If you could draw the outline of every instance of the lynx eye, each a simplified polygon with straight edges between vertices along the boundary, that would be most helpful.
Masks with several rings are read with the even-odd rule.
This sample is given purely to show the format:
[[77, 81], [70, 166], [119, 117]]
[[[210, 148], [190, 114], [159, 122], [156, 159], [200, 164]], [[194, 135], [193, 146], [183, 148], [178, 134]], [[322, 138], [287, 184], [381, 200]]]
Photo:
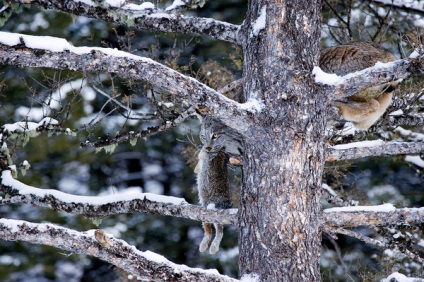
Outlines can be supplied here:
[[213, 140], [217, 139], [218, 135], [214, 134], [212, 136], [212, 140]]
[[201, 134], [203, 135], [200, 135], [200, 138], [203, 143], [205, 140], [205, 135]]

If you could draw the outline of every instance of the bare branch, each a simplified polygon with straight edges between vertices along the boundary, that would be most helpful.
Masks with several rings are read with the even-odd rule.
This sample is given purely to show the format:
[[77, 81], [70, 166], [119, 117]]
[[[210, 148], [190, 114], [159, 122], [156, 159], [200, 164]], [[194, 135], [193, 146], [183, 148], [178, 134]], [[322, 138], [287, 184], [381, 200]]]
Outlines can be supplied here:
[[107, 235], [101, 230], [80, 232], [51, 224], [38, 224], [30, 222], [6, 219], [2, 218], [0, 221], [0, 238], [4, 240], [13, 241], [25, 241], [34, 244], [38, 244], [50, 246], [73, 253], [93, 256], [108, 262], [138, 277], [151, 280], [170, 281], [238, 281], [227, 276], [221, 275], [215, 270], [204, 270], [197, 268], [190, 268], [184, 265], [179, 265], [171, 262], [162, 256], [149, 251], [143, 252], [138, 250], [124, 241]]
[[[396, 209], [393, 207], [390, 212], [386, 212], [378, 211], [378, 206], [364, 207], [359, 206], [355, 207], [349, 207], [346, 209], [352, 209], [349, 211], [344, 208], [333, 208], [324, 210], [323, 217], [323, 221], [322, 225], [324, 229], [327, 229], [335, 227], [351, 228], [361, 226], [381, 226], [404, 225], [424, 224], [424, 208], [408, 208]], [[361, 208], [369, 208], [369, 211], [365, 210], [361, 210]]]
[[[327, 156], [326, 161], [338, 161], [351, 159], [355, 159], [373, 156], [386, 156], [390, 155], [413, 154], [418, 154], [424, 151], [424, 142], [414, 143], [416, 142], [399, 142], [385, 143], [381, 140], [380, 144], [363, 147], [354, 147], [356, 143], [349, 144], [337, 145], [327, 149]], [[363, 144], [365, 142], [356, 142], [359, 144]]]
[[[50, 51], [49, 40], [44, 40], [48, 44], [40, 43], [39, 37], [8, 33], [2, 33], [0, 40], [0, 63], [22, 67], [47, 67], [57, 69], [66, 69], [86, 71], [109, 72], [126, 79], [145, 80], [162, 90], [170, 93], [188, 104], [206, 106], [212, 114], [221, 119], [225, 124], [242, 132], [248, 125], [244, 119], [235, 119], [231, 116], [244, 116], [252, 112], [248, 107], [241, 108], [241, 104], [227, 98], [221, 94], [196, 80], [181, 74], [174, 70], [147, 58], [140, 57], [116, 50], [105, 48], [74, 47], [63, 39], [50, 37], [49, 39], [57, 43], [55, 50]], [[35, 48], [28, 47], [33, 41], [37, 42]]]
[[330, 228], [331, 232], [346, 235], [352, 237], [353, 237], [368, 244], [375, 245], [381, 248], [386, 248], [387, 246], [385, 243], [379, 240], [371, 238], [357, 232], [351, 231], [353, 230], [349, 230], [342, 228]]
[[411, 126], [424, 125], [424, 116], [412, 115], [401, 115], [397, 116], [389, 116], [388, 120], [382, 120], [378, 123], [376, 124], [377, 128], [379, 124], [383, 124], [389, 126]]
[[237, 224], [237, 210], [233, 209], [227, 210], [210, 210], [200, 206], [188, 204], [184, 199], [147, 193], [143, 193], [131, 195], [120, 195], [118, 194], [106, 196], [78, 196], [61, 192], [56, 190], [35, 188], [24, 184], [12, 178], [10, 171], [3, 171], [2, 176], [1, 191], [14, 197], [7, 199], [0, 199], [0, 205], [19, 203], [24, 203], [66, 212], [70, 213], [79, 214], [89, 217], [104, 217], [115, 214], [140, 212], [152, 214], [157, 214], [184, 218], [206, 222], [224, 224]]
[[190, 107], [189, 109], [180, 114], [177, 118], [172, 121], [167, 121], [161, 125], [147, 128], [147, 129], [137, 133], [133, 132], [129, 132], [129, 133], [116, 136], [113, 138], [103, 140], [94, 142], [87, 141], [80, 144], [81, 147], [94, 147], [98, 148], [130, 141], [131, 140], [142, 138], [160, 132], [167, 131], [177, 126], [190, 116], [194, 114], [194, 107]]
[[337, 194], [333, 189], [326, 184], [322, 184], [322, 196], [328, 203], [337, 205], [338, 206], [354, 206], [358, 205], [358, 201], [351, 200], [349, 201], [345, 200], [338, 195]]
[[165, 11], [151, 7], [140, 9], [143, 5], [131, 5], [127, 5], [120, 7], [104, 7], [100, 5], [100, 1], [96, 2], [97, 6], [90, 6], [88, 1], [69, 1], [47, 0], [12, 0], [12, 2], [16, 2], [24, 4], [34, 4], [49, 9], [53, 9], [79, 16], [83, 16], [123, 25], [131, 26], [137, 29], [153, 31], [178, 33], [183, 34], [206, 35], [216, 39], [230, 42], [239, 45], [238, 34], [240, 26], [227, 23], [209, 18], [191, 17], [186, 17], [182, 15], [173, 14], [169, 14]]

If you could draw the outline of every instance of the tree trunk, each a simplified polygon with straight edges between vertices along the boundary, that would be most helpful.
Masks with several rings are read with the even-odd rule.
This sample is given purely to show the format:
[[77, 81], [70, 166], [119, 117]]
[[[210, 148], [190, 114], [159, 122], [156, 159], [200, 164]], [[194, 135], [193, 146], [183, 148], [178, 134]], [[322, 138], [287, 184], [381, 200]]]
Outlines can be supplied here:
[[[319, 49], [321, 4], [319, 0], [303, 0], [299, 1], [250, 1], [248, 15], [242, 32], [246, 43], [244, 67], [244, 96], [246, 100], [255, 99], [263, 101], [264, 107], [260, 114], [250, 117], [254, 124], [246, 135], [244, 176], [241, 199], [239, 238], [240, 254], [240, 276], [252, 273], [258, 274], [261, 281], [320, 281], [319, 262], [321, 241], [320, 220], [320, 191], [322, 175], [325, 158], [324, 153], [325, 103], [321, 93], [316, 90], [311, 73], [313, 66], [317, 64]], [[266, 26], [256, 37], [253, 31], [258, 25], [257, 20], [266, 5]]]

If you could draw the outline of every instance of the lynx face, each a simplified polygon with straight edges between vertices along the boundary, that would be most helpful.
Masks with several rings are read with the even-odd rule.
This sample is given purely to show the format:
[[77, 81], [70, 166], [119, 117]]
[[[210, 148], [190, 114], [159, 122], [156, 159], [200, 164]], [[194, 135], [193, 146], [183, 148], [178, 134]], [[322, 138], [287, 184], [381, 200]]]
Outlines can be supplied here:
[[209, 153], [216, 153], [225, 148], [225, 152], [230, 154], [237, 155], [242, 155], [243, 141], [240, 134], [235, 131], [234, 129], [230, 128], [219, 121], [210, 117], [205, 117], [202, 124], [200, 134], [200, 138], [204, 146], [205, 150]]

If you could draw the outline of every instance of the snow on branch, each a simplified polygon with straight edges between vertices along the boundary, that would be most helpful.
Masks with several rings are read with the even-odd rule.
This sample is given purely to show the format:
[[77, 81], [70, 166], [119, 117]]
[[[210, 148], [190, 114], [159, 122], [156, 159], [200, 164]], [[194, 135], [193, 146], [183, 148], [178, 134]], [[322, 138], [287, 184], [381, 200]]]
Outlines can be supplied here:
[[405, 60], [399, 60], [392, 62], [383, 64], [378, 62], [375, 66], [343, 76], [342, 77], [335, 74], [330, 74], [323, 72], [320, 68], [316, 66], [313, 71], [315, 78], [315, 82], [326, 85], [328, 94], [333, 100], [339, 100], [353, 95], [374, 86], [386, 84], [386, 83], [406, 78], [412, 75], [422, 73], [424, 69], [424, 62], [419, 56], [418, 58]]
[[246, 129], [247, 125], [244, 119], [240, 118], [236, 119], [231, 116], [243, 116], [256, 111], [255, 107], [245, 104], [240, 104], [222, 95], [218, 92], [194, 79], [150, 59], [138, 56], [114, 49], [94, 47], [75, 47], [65, 40], [61, 38], [38, 36], [31, 36], [13, 33], [0, 32], [0, 63], [22, 67], [45, 67], [57, 69], [66, 69], [84, 71], [109, 72], [126, 79], [147, 81], [156, 87], [173, 95], [182, 101], [192, 105], [202, 105], [209, 109], [210, 114], [217, 116], [227, 125], [240, 131]]
[[191, 268], [184, 265], [175, 264], [158, 254], [148, 251], [144, 252], [137, 250], [135, 246], [130, 245], [123, 240], [117, 239], [110, 235], [105, 234], [102, 230], [91, 230], [84, 232], [80, 232], [51, 224], [39, 224], [25, 221], [6, 219], [2, 218], [0, 221], [0, 239], [11, 241], [25, 241], [30, 243], [50, 246], [73, 253], [93, 256], [108, 262], [140, 278], [159, 281], [238, 281], [227, 276], [219, 274], [217, 270], [205, 270], [198, 268]]
[[170, 14], [163, 10], [158, 9], [152, 2], [145, 2], [140, 5], [132, 4], [134, 3], [126, 4], [123, 0], [121, 6], [111, 5], [111, 1], [82, 1], [72, 0], [68, 1], [50, 0], [11, 0], [13, 2], [38, 5], [48, 9], [53, 9], [79, 16], [84, 16], [86, 17], [129, 26], [139, 29], [153, 31], [178, 33], [183, 34], [206, 35], [216, 39], [225, 41], [239, 45], [238, 34], [240, 26], [224, 22], [209, 18], [193, 17], [188, 17], [178, 14]]
[[326, 161], [338, 161], [351, 159], [355, 159], [373, 156], [378, 156], [408, 154], [418, 154], [424, 151], [424, 142], [385, 142], [381, 140], [375, 140], [371, 141], [365, 141], [357, 142], [346, 144], [338, 145], [331, 147], [327, 149], [327, 154]]
[[413, 11], [417, 12], [422, 13], [424, 14], [424, 2], [420, 0], [372, 0], [375, 2], [383, 4], [387, 6], [394, 7], [402, 9], [409, 11]]
[[334, 227], [338, 227], [349, 228], [361, 226], [380, 226], [403, 225], [424, 224], [424, 207], [420, 208], [406, 208], [396, 209], [391, 203], [378, 206], [359, 206], [341, 207], [325, 209], [323, 215], [323, 229], [330, 229]]
[[188, 204], [183, 198], [179, 198], [148, 193], [126, 194], [114, 194], [106, 196], [79, 196], [66, 193], [51, 189], [41, 189], [27, 185], [17, 180], [12, 177], [11, 171], [5, 169], [1, 176], [1, 191], [13, 196], [9, 198], [0, 200], [0, 205], [19, 203], [25, 203], [33, 205], [76, 214], [80, 214], [89, 217], [104, 217], [115, 214], [139, 212], [179, 217], [206, 222], [225, 224], [237, 224], [237, 210], [233, 209], [227, 210], [212, 210], [199, 206]]

